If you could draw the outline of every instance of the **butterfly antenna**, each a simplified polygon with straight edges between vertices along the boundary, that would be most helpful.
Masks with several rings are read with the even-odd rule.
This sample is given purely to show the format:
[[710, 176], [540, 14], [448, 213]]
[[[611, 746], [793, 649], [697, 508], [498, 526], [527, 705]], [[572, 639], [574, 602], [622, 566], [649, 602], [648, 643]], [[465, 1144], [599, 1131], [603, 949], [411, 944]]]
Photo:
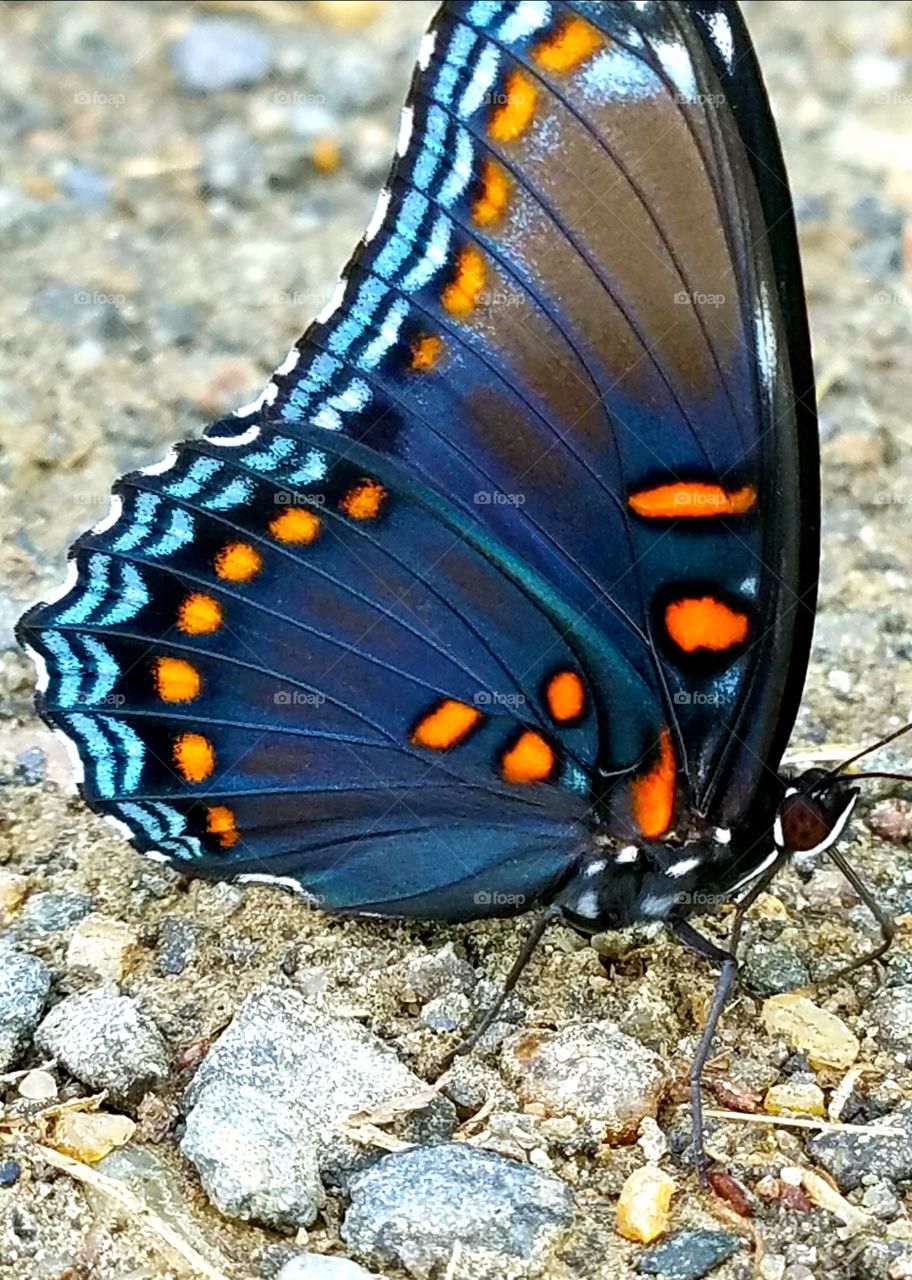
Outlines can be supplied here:
[[[854, 754], [830, 770], [814, 783], [814, 791], [825, 789], [828, 784], [844, 775], [854, 763], [899, 738], [912, 730], [912, 720]], [[881, 771], [866, 771], [850, 774], [851, 780], [874, 778], [882, 778], [900, 781], [912, 781], [912, 775]]]

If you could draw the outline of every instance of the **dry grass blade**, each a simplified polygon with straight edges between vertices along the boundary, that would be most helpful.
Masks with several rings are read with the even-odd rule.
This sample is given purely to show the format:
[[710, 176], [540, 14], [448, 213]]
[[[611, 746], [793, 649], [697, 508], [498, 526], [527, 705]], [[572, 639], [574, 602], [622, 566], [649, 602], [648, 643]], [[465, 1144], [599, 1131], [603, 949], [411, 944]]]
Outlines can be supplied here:
[[705, 1108], [704, 1115], [711, 1117], [748, 1123], [811, 1129], [827, 1132], [842, 1132], [863, 1134], [868, 1136], [903, 1137], [905, 1131], [895, 1126], [856, 1124], [830, 1121], [811, 1117], [748, 1113], [715, 1108]]
[[226, 1274], [215, 1267], [166, 1222], [156, 1215], [138, 1196], [122, 1183], [99, 1172], [88, 1165], [41, 1144], [30, 1144], [30, 1151], [48, 1164], [60, 1170], [79, 1182], [92, 1188], [116, 1203], [180, 1258], [193, 1274], [207, 1280], [228, 1280]]

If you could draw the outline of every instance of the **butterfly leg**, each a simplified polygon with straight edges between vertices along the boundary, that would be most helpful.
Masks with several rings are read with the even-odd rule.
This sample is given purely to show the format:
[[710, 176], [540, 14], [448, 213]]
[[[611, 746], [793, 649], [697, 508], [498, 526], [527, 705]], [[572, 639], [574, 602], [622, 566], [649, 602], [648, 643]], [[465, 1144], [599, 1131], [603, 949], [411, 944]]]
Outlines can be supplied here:
[[540, 913], [513, 964], [499, 994], [494, 1002], [485, 1012], [476, 1028], [461, 1042], [444, 1057], [440, 1070], [448, 1069], [455, 1057], [466, 1054], [472, 1050], [497, 1017], [506, 999], [513, 990], [548, 926], [563, 915], [562, 908], [556, 904], [551, 904]]
[[877, 946], [854, 961], [822, 979], [821, 983], [828, 984], [840, 979], [884, 955], [892, 944], [896, 931], [895, 921], [889, 916], [877, 902], [869, 888], [840, 851], [833, 846], [825, 850], [828, 856], [855, 890], [864, 904], [874, 917], [881, 931], [882, 939]]
[[702, 1073], [711, 1050], [716, 1028], [737, 976], [738, 967], [734, 956], [707, 939], [682, 919], [671, 926], [675, 936], [686, 946], [700, 955], [720, 965], [720, 971], [712, 1002], [691, 1067], [689, 1077], [692, 1107], [694, 1159], [700, 1185], [705, 1190], [709, 1187], [706, 1153], [705, 1155], [701, 1089]]
[[765, 890], [788, 860], [789, 856], [788, 852], [784, 851], [752, 886], [749, 890], [737, 903], [729, 939], [729, 952], [736, 960], [743, 925], [746, 914], [757, 899]]

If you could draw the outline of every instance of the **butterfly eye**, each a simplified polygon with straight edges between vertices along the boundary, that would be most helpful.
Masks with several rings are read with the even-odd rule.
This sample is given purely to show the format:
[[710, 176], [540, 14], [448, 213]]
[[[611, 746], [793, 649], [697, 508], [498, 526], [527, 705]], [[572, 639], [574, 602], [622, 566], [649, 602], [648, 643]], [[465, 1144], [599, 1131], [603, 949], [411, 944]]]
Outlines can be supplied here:
[[833, 822], [821, 804], [808, 794], [796, 794], [785, 798], [781, 806], [778, 817], [781, 830], [781, 847], [794, 852], [805, 852], [816, 848], [828, 840]]

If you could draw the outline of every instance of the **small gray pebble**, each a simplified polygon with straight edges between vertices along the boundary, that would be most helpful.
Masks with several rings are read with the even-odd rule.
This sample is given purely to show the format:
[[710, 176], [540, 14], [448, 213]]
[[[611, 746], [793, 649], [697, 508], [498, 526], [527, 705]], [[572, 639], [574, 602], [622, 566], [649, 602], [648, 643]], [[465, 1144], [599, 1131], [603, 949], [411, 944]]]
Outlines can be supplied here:
[[807, 1149], [812, 1158], [832, 1175], [841, 1191], [846, 1194], [859, 1186], [867, 1174], [895, 1185], [912, 1182], [912, 1104], [903, 1103], [894, 1111], [881, 1117], [876, 1123], [885, 1127], [897, 1127], [903, 1136], [891, 1136], [852, 1132], [834, 1132], [817, 1134], [807, 1142]]
[[374, 1273], [367, 1271], [356, 1263], [346, 1258], [332, 1255], [324, 1255], [308, 1252], [293, 1258], [284, 1264], [276, 1276], [276, 1280], [374, 1280]]
[[194, 20], [184, 33], [171, 47], [171, 61], [181, 87], [200, 94], [252, 86], [262, 81], [269, 71], [273, 56], [271, 42], [257, 27], [247, 22], [204, 16]]
[[868, 1011], [872, 1025], [877, 1030], [879, 1042], [891, 1050], [907, 1053], [912, 1051], [912, 986], [896, 986], [881, 990], [874, 998]]
[[135, 1098], [144, 1090], [167, 1075], [170, 1062], [164, 1041], [156, 1025], [131, 998], [104, 991], [70, 995], [53, 1009], [39, 1026], [35, 1039], [40, 1052], [57, 1059], [66, 1070], [91, 1088], [108, 1090], [115, 1100], [122, 1103]]
[[788, 947], [778, 942], [758, 940], [747, 949], [741, 965], [742, 980], [749, 989], [763, 996], [769, 996], [786, 992], [806, 985], [810, 978], [809, 970], [803, 960]]
[[469, 997], [463, 993], [453, 992], [428, 1001], [424, 1006], [421, 1013], [421, 1021], [433, 1030], [442, 1033], [454, 1032], [468, 1025], [472, 1018], [472, 1006]]
[[436, 952], [418, 957], [406, 967], [405, 980], [423, 1002], [453, 992], [471, 993], [477, 982], [474, 969], [468, 962], [457, 954], [452, 943], [448, 943]]
[[49, 993], [52, 974], [47, 965], [37, 957], [20, 952], [3, 950], [0, 954], [0, 1072], [10, 1069], [27, 1046], [42, 1014]]
[[386, 1156], [351, 1182], [351, 1204], [342, 1227], [342, 1237], [368, 1260], [399, 1265], [420, 1278], [446, 1266], [457, 1243], [469, 1258], [473, 1252], [494, 1251], [529, 1262], [569, 1226], [573, 1216], [573, 1196], [567, 1184], [532, 1167], [462, 1144], [448, 1143], [432, 1147], [416, 1148]]
[[706, 1229], [682, 1230], [643, 1252], [637, 1260], [637, 1269], [641, 1274], [662, 1276], [662, 1280], [700, 1280], [737, 1251], [741, 1244], [740, 1238], [730, 1233]]
[[59, 890], [48, 890], [30, 895], [16, 918], [17, 931], [21, 937], [40, 936], [64, 931], [75, 925], [91, 912], [94, 902], [89, 894]]

